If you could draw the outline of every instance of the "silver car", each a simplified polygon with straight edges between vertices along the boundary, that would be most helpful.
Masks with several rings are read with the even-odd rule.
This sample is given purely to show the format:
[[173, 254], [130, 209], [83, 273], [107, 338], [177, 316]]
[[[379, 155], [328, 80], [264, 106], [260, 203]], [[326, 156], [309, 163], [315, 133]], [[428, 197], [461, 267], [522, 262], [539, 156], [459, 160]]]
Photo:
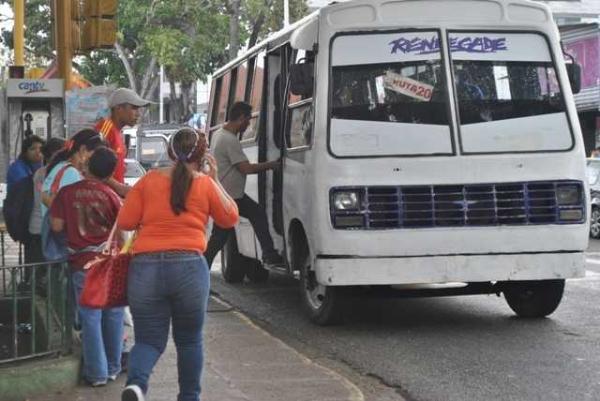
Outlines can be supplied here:
[[142, 177], [145, 175], [146, 171], [143, 167], [137, 160], [133, 159], [125, 159], [125, 164], [126, 168], [124, 181], [127, 185], [132, 186]]

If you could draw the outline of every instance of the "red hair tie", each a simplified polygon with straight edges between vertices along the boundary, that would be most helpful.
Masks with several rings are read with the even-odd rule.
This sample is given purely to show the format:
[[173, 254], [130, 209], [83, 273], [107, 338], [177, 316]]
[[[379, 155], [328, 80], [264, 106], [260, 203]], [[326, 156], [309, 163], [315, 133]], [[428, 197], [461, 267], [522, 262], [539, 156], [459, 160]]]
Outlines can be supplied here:
[[64, 149], [67, 151], [71, 151], [74, 145], [74, 141], [72, 140], [67, 140], [64, 145]]

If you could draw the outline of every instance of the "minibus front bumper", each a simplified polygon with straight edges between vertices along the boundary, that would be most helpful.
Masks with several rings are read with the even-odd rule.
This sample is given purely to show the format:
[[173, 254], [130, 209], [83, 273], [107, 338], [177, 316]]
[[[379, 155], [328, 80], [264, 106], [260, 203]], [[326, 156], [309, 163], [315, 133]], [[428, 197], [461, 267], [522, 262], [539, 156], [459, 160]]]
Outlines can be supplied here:
[[329, 286], [374, 285], [413, 284], [460, 282], [478, 282], [516, 280], [534, 280], [584, 277], [585, 273], [585, 254], [581, 250], [572, 252], [495, 254], [451, 255], [396, 257], [371, 257], [332, 255], [317, 255], [314, 262], [317, 280], [320, 284]]

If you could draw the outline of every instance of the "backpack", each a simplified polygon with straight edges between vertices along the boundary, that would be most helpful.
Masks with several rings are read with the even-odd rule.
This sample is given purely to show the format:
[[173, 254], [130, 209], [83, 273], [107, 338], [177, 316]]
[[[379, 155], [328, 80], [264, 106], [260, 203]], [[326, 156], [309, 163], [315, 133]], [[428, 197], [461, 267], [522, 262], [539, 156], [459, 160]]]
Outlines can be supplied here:
[[6, 228], [10, 236], [14, 241], [25, 242], [29, 239], [29, 222], [33, 207], [34, 198], [33, 175], [30, 175], [11, 185], [3, 204], [3, 215], [5, 222]]

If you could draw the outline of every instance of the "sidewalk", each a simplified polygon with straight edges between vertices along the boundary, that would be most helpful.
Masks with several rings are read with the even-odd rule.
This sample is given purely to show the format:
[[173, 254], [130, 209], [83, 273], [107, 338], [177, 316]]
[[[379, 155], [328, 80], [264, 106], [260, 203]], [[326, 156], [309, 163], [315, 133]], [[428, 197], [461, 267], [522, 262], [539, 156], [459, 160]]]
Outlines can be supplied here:
[[[205, 356], [202, 401], [363, 401], [364, 397], [359, 389], [348, 380], [334, 372], [311, 361], [255, 325], [243, 315], [215, 298], [211, 298], [205, 329]], [[178, 388], [177, 382], [176, 353], [174, 345], [171, 340], [151, 378], [150, 389], [146, 399], [150, 401], [171, 401], [176, 399]], [[78, 387], [73, 392], [53, 394], [34, 398], [29, 401], [89, 401], [120, 400], [120, 392], [126, 379], [123, 374], [116, 382], [100, 388]]]

